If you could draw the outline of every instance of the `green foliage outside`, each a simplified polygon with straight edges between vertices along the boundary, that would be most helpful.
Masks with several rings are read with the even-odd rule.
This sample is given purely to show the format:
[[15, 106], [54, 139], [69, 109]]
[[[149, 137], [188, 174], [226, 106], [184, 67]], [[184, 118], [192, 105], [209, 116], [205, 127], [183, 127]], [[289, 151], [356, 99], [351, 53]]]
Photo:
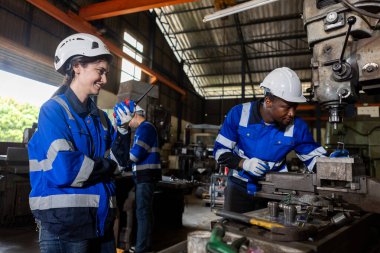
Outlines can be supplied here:
[[23, 138], [23, 133], [25, 128], [30, 128], [34, 122], [37, 122], [39, 110], [39, 107], [28, 104], [29, 103], [23, 104], [19, 103], [13, 99], [0, 97], [0, 142], [22, 142]]

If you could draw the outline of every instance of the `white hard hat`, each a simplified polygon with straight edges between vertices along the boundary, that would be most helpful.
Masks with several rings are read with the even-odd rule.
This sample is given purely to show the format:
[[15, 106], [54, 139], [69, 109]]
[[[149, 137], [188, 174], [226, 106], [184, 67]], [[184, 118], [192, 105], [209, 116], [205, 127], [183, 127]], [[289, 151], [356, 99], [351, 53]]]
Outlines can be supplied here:
[[136, 105], [134, 112], [137, 113], [137, 114], [142, 116], [145, 117], [145, 110], [141, 107], [138, 105]]
[[54, 62], [55, 68], [58, 72], [64, 75], [66, 70], [65, 68], [66, 62], [74, 56], [83, 56], [92, 57], [104, 55], [104, 56], [109, 57], [109, 61], [112, 59], [112, 55], [104, 43], [97, 37], [93, 35], [84, 33], [78, 33], [70, 36], [61, 41], [56, 50]]
[[300, 80], [296, 73], [292, 70], [286, 67], [282, 67], [273, 70], [266, 76], [260, 86], [265, 88], [269, 90], [272, 94], [284, 100], [289, 102], [300, 103], [306, 102], [306, 98], [302, 94], [302, 88]]

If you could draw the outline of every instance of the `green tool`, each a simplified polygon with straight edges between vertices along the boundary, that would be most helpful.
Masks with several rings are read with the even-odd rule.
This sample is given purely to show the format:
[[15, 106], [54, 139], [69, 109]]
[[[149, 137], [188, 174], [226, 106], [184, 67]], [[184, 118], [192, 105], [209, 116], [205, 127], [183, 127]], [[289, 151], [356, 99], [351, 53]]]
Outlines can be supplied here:
[[241, 246], [247, 239], [244, 237], [237, 239], [231, 243], [231, 245], [226, 244], [228, 243], [223, 242], [223, 238], [225, 234], [225, 230], [222, 225], [218, 224], [216, 224], [213, 229], [211, 235], [210, 239], [206, 246], [206, 248], [207, 252], [214, 253], [238, 253]]

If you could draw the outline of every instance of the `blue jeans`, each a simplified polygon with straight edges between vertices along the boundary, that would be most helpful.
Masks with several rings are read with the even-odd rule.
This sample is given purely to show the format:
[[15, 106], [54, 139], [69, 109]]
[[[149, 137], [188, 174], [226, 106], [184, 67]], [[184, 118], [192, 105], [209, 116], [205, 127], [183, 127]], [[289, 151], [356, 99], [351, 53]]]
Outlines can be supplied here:
[[70, 241], [61, 239], [58, 235], [54, 235], [44, 228], [43, 226], [39, 225], [39, 238], [40, 252], [43, 253], [116, 253], [115, 241], [112, 235], [110, 239], [106, 240], [102, 238], [97, 238], [88, 240], [74, 241]]
[[135, 199], [136, 197], [136, 207], [137, 229], [137, 234], [135, 252], [140, 253], [146, 252], [151, 250], [151, 237], [152, 233], [153, 211], [153, 196], [155, 185], [155, 183], [137, 183], [136, 186]]

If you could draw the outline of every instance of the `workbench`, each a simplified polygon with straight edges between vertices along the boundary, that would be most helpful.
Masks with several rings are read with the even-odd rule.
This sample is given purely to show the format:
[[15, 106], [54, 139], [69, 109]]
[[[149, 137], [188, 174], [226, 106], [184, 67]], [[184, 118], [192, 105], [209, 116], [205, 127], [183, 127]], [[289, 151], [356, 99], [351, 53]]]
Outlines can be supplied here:
[[[250, 247], [257, 250], [260, 249], [266, 253], [279, 253], [283, 252], [306, 253], [334, 253], [332, 252], [340, 253], [375, 252], [379, 252], [380, 248], [380, 215], [371, 213], [368, 213], [355, 220], [351, 223], [342, 227], [332, 226], [320, 232], [313, 238], [303, 241], [282, 242], [268, 239], [268, 230], [256, 226], [252, 226], [228, 220], [223, 223], [226, 232], [230, 232], [240, 237], [244, 236], [248, 238]], [[252, 212], [246, 214], [250, 215]]]

